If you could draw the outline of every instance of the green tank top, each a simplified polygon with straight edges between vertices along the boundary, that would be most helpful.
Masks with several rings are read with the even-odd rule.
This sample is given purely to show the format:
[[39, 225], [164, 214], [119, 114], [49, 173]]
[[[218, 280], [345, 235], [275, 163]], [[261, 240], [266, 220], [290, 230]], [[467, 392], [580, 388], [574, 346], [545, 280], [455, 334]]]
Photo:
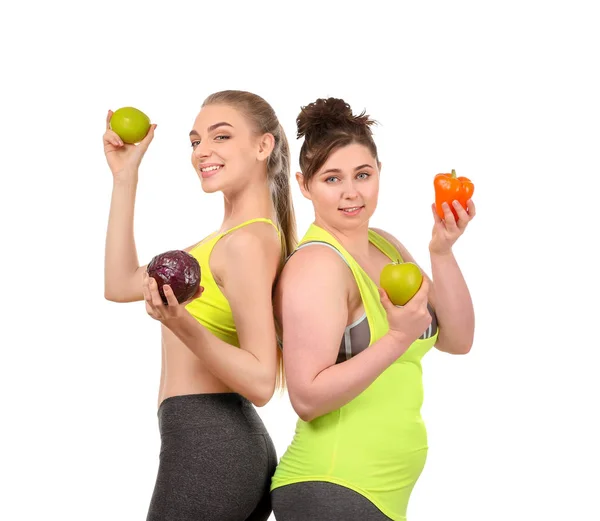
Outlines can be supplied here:
[[[298, 419], [293, 440], [281, 459], [272, 480], [271, 489], [306, 481], [325, 481], [349, 488], [369, 499], [386, 515], [396, 521], [404, 521], [410, 494], [424, 466], [428, 447], [426, 430], [420, 412], [423, 401], [421, 358], [434, 346], [439, 333], [436, 322], [435, 330], [417, 340], [364, 391], [346, 405], [308, 422]], [[351, 270], [359, 290], [364, 307], [370, 336], [367, 349], [388, 332], [389, 328], [386, 314], [379, 297], [378, 287], [354, 259], [330, 233], [313, 224], [298, 246], [316, 242], [324, 243], [338, 251]], [[380, 235], [369, 229], [369, 240], [392, 261], [402, 262], [401, 256], [395, 247]]]
[[279, 229], [269, 218], [256, 218], [244, 222], [221, 233], [215, 233], [204, 239], [190, 250], [190, 254], [195, 257], [201, 268], [201, 285], [205, 288], [201, 298], [196, 299], [187, 304], [186, 308], [194, 318], [218, 338], [236, 347], [240, 347], [237, 331], [230, 304], [216, 282], [210, 268], [210, 258], [217, 243], [225, 236], [241, 228], [257, 222], [268, 223], [274, 227], [277, 233], [281, 237]]

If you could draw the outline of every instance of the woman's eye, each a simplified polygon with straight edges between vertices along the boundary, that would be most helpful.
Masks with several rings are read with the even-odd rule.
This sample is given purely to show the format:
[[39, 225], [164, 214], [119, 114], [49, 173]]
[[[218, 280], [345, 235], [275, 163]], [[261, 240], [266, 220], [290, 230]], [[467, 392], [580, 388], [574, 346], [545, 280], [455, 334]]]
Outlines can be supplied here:
[[194, 148], [196, 148], [200, 143], [200, 141], [192, 141], [191, 143], [191, 147]]
[[333, 182], [337, 181], [338, 178], [336, 177], [328, 177], [326, 180], [327, 183]]
[[370, 175], [369, 173], [364, 172], [357, 175], [359, 176], [356, 176], [362, 179], [366, 179], [371, 176]]
[[225, 140], [230, 138], [230, 136], [222, 135], [220, 135], [215, 137], [216, 140]]

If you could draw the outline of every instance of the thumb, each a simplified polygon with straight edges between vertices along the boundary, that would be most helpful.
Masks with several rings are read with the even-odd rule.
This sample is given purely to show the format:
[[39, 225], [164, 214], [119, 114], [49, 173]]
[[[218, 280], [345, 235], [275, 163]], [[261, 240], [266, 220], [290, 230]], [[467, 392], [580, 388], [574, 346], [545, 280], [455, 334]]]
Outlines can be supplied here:
[[385, 310], [386, 310], [390, 309], [394, 307], [393, 303], [390, 300], [385, 290], [381, 288], [378, 288], [381, 303]]
[[152, 124], [147, 134], [142, 141], [139, 142], [138, 146], [138, 150], [143, 153], [146, 151], [149, 145], [153, 139], [154, 137], [154, 133], [155, 129], [157, 126], [157, 124]]
[[422, 305], [428, 301], [429, 289], [429, 282], [425, 276], [422, 280], [421, 285], [418, 290], [409, 301], [407, 304], [408, 306], [410, 304], [416, 308]]

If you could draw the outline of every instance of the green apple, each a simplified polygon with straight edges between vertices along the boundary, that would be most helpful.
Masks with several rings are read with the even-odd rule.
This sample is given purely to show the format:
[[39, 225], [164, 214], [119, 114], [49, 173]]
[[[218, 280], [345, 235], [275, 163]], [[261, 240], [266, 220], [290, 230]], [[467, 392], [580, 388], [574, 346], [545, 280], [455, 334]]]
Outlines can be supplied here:
[[380, 286], [385, 290], [393, 304], [399, 306], [403, 306], [416, 294], [420, 287], [423, 279], [422, 273], [417, 265], [411, 262], [406, 262], [398, 263], [394, 262], [387, 265], [383, 268], [380, 277]]
[[117, 133], [124, 143], [134, 144], [140, 142], [147, 134], [150, 128], [151, 124], [149, 117], [139, 110], [133, 107], [122, 107], [114, 112], [110, 121], [110, 126], [113, 131]]

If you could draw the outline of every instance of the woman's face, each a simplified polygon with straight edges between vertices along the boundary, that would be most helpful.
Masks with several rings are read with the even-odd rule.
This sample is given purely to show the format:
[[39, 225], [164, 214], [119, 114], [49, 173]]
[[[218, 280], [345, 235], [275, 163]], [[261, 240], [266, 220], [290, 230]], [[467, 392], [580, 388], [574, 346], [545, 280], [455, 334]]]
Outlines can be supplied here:
[[351, 230], [366, 225], [376, 209], [379, 189], [379, 165], [366, 146], [354, 143], [338, 149], [333, 152], [322, 166], [309, 181], [308, 190], [304, 188], [302, 175], [298, 173], [297, 178], [304, 196], [311, 200], [314, 206], [317, 224], [322, 223], [327, 227], [339, 230]]
[[218, 191], [238, 190], [261, 174], [266, 181], [265, 171], [266, 158], [264, 148], [264, 140], [260, 136], [256, 136], [246, 117], [236, 109], [227, 105], [216, 104], [204, 106], [196, 118], [190, 136], [192, 148], [192, 163], [201, 180], [203, 191], [210, 193]]

